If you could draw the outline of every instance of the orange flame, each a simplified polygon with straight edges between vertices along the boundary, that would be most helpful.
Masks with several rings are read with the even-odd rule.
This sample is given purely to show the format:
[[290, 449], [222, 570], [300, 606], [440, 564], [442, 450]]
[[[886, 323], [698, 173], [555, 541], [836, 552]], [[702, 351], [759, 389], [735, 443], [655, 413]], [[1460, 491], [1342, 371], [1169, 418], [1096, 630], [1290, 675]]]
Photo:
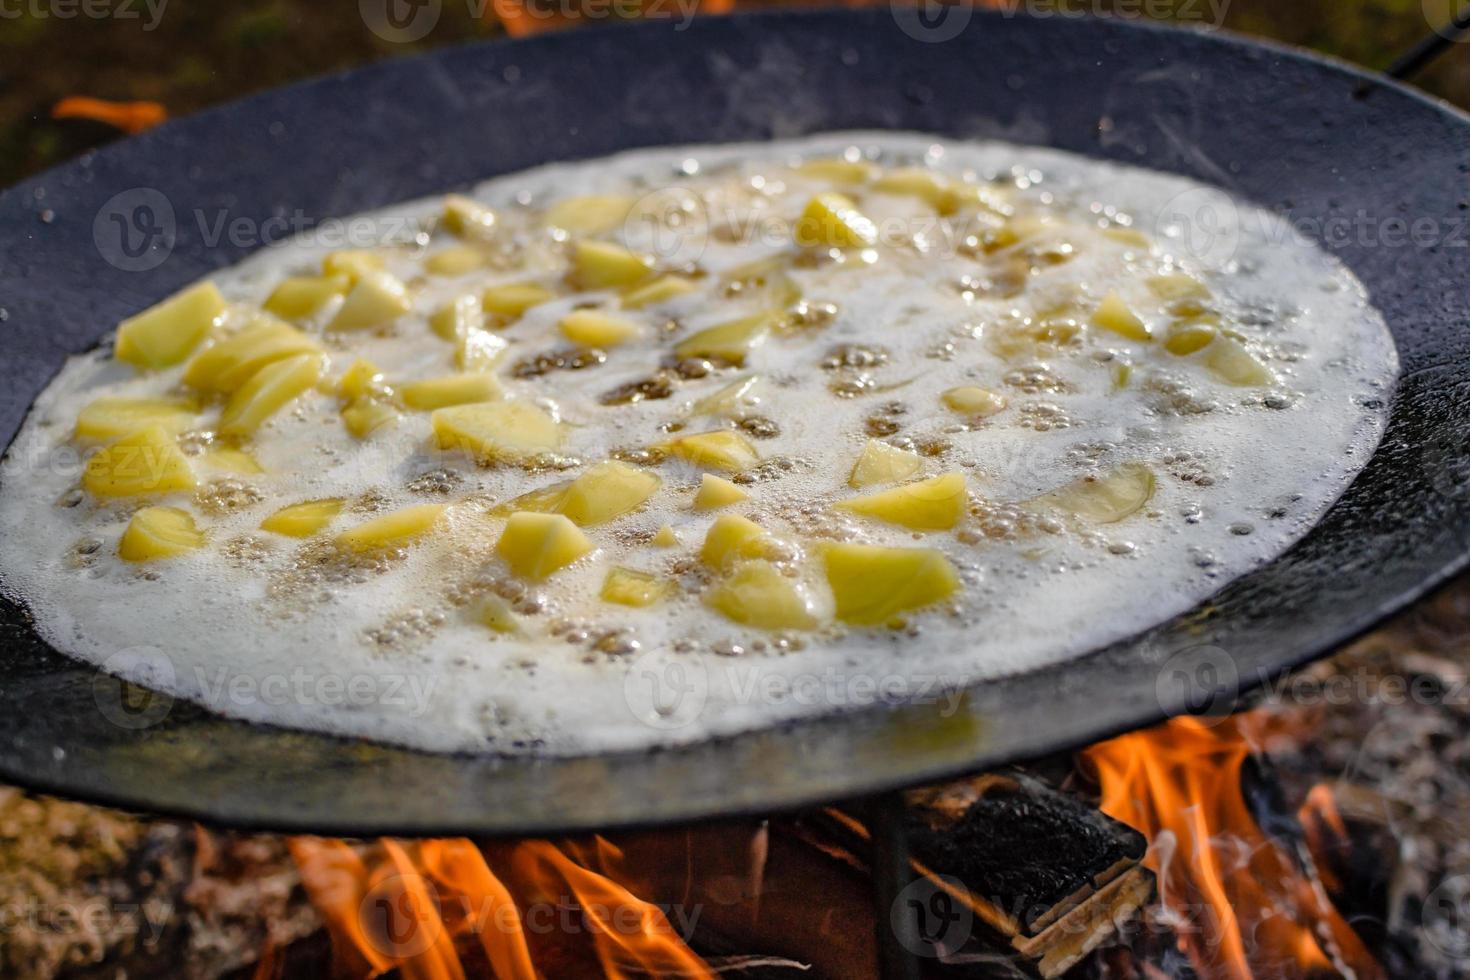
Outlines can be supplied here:
[[497, 980], [535, 980], [546, 976], [583, 975], [592, 968], [615, 980], [643, 977], [713, 980], [713, 973], [676, 933], [660, 908], [635, 896], [610, 876], [622, 854], [601, 837], [590, 847], [574, 842], [527, 841], [483, 850], [464, 838], [410, 842], [384, 839], [359, 850], [340, 840], [300, 837], [289, 842], [308, 894], [323, 917], [332, 940], [336, 975], [366, 979], [396, 969], [405, 980], [460, 980], [477, 972], [463, 957], [480, 952]]
[[1320, 882], [1304, 865], [1301, 853], [1259, 829], [1242, 791], [1242, 768], [1265, 729], [1260, 713], [1249, 713], [1213, 722], [1181, 717], [1154, 729], [1132, 733], [1090, 747], [1082, 755], [1102, 786], [1102, 811], [1142, 832], [1151, 843], [1146, 863], [1159, 875], [1161, 896], [1181, 945], [1203, 977], [1238, 978], [1326, 973], [1358, 978], [1379, 978], [1383, 973], [1350, 926], [1333, 907]]
[[130, 134], [135, 134], [158, 125], [167, 120], [167, 111], [162, 105], [151, 101], [117, 102], [82, 96], [70, 96], [60, 100], [53, 106], [51, 114], [54, 119], [82, 118], [105, 123]]

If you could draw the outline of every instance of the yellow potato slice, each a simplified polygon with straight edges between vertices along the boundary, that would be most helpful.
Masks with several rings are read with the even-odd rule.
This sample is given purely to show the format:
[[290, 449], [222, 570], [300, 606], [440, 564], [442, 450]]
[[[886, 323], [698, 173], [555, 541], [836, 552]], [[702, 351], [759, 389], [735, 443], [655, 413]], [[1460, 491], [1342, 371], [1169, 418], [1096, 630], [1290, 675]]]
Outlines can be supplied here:
[[566, 515], [518, 512], [511, 515], [495, 548], [496, 552], [519, 577], [540, 581], [592, 551], [593, 544]]
[[156, 369], [171, 366], [182, 361], [203, 341], [225, 310], [225, 300], [212, 281], [204, 281], [182, 291], [122, 322], [118, 328], [113, 353], [117, 359], [145, 369]]
[[586, 195], [566, 198], [550, 206], [545, 215], [546, 224], [574, 234], [599, 235], [613, 230], [625, 221], [634, 203], [631, 197], [619, 195]]
[[374, 397], [364, 397], [356, 399], [342, 409], [341, 416], [345, 427], [351, 435], [360, 440], [365, 439], [374, 432], [397, 421], [400, 417], [399, 412], [390, 404]]
[[362, 272], [335, 315], [327, 325], [329, 331], [345, 331], [375, 328], [389, 323], [410, 311], [411, 304], [407, 288], [402, 281], [384, 271], [368, 269]]
[[466, 373], [401, 384], [394, 386], [405, 406], [418, 411], [432, 411], [448, 407], [497, 400], [502, 396], [502, 389], [493, 375], [481, 373]]
[[464, 451], [484, 460], [516, 460], [555, 450], [561, 443], [561, 426], [544, 411], [531, 403], [518, 401], [503, 401], [453, 406], [436, 410], [430, 418], [439, 449]]
[[766, 554], [771, 540], [764, 528], [747, 518], [738, 515], [729, 514], [718, 517], [707, 532], [699, 554], [700, 561], [707, 567], [716, 571], [724, 571], [740, 560], [761, 557]]
[[884, 491], [845, 500], [835, 505], [840, 509], [915, 530], [947, 530], [956, 526], [965, 515], [968, 501], [966, 480], [963, 474], [954, 472]]
[[336, 384], [336, 389], [338, 396], [349, 402], [360, 398], [378, 395], [387, 389], [381, 372], [376, 365], [364, 358], [358, 357], [350, 364]]
[[574, 343], [588, 347], [605, 348], [620, 345], [636, 338], [641, 331], [640, 325], [633, 320], [592, 309], [576, 310], [561, 319], [559, 326], [561, 333]]
[[253, 456], [242, 450], [226, 447], [216, 447], [208, 450], [198, 457], [200, 463], [208, 469], [220, 472], [253, 475], [263, 474], [265, 470]]
[[441, 223], [449, 232], [460, 237], [483, 238], [495, 228], [496, 216], [493, 210], [466, 196], [453, 194], [445, 197]]
[[292, 401], [315, 386], [320, 379], [324, 369], [323, 358], [320, 354], [308, 353], [269, 363], [253, 374], [231, 397], [221, 415], [219, 431], [227, 435], [245, 436], [254, 433], [262, 424]]
[[1146, 342], [1153, 339], [1145, 323], [1116, 292], [1110, 292], [1103, 299], [1093, 314], [1092, 323], [1096, 326], [1131, 340]]
[[836, 619], [856, 625], [881, 626], [894, 624], [904, 612], [935, 604], [959, 589], [958, 573], [944, 554], [936, 549], [884, 547], [854, 544], [833, 544], [824, 549], [826, 579], [834, 595]]
[[482, 373], [491, 371], [509, 348], [509, 344], [504, 338], [487, 330], [476, 328], [472, 328], [462, 331], [456, 343], [455, 360], [456, 366], [463, 372]]
[[492, 514], [507, 514], [521, 511], [563, 514], [580, 527], [593, 526], [608, 522], [638, 509], [658, 490], [662, 482], [659, 476], [616, 460], [600, 462], [574, 479], [522, 495], [493, 509]]
[[361, 278], [383, 270], [386, 265], [385, 259], [380, 253], [366, 249], [337, 250], [324, 257], [321, 273], [326, 276], [345, 276], [349, 282], [349, 288], [356, 285]]
[[694, 282], [684, 277], [675, 275], [665, 275], [645, 285], [633, 289], [621, 296], [620, 305], [626, 309], [637, 309], [666, 302], [678, 296], [694, 292], [697, 288]]
[[695, 510], [709, 510], [723, 507], [749, 499], [749, 495], [745, 490], [725, 479], [706, 473], [702, 477], [701, 486], [694, 499], [693, 506]]
[[852, 469], [848, 482], [851, 487], [860, 489], [870, 486], [898, 482], [916, 474], [922, 468], [922, 459], [915, 453], [871, 439], [865, 445], [862, 453]]
[[291, 537], [302, 538], [312, 536], [326, 527], [343, 509], [345, 502], [340, 498], [325, 498], [286, 506], [266, 517], [260, 524], [260, 529]]
[[500, 317], [512, 319], [522, 316], [528, 309], [554, 299], [556, 294], [546, 287], [535, 284], [509, 284], [489, 287], [481, 294], [481, 302], [485, 311]]
[[985, 418], [996, 414], [1005, 409], [1008, 403], [1004, 395], [976, 386], [963, 386], [949, 389], [940, 396], [945, 406], [958, 413], [976, 418]]
[[651, 540], [651, 542], [655, 547], [664, 548], [670, 548], [679, 546], [681, 542], [677, 534], [670, 525], [665, 524], [660, 527]]
[[704, 593], [704, 601], [708, 606], [734, 622], [762, 629], [809, 629], [818, 625], [812, 602], [795, 579], [785, 577], [776, 566], [767, 561], [754, 560], [741, 563], [723, 580]]
[[101, 497], [131, 496], [193, 489], [198, 484], [187, 458], [179, 448], [174, 435], [160, 426], [153, 425], [123, 437], [95, 453], [88, 460], [83, 471], [82, 486], [91, 494]]
[[447, 509], [445, 504], [426, 504], [406, 507], [367, 521], [338, 535], [334, 540], [339, 546], [351, 551], [362, 553], [399, 548], [416, 541], [433, 530]]
[[663, 448], [674, 455], [700, 467], [730, 472], [740, 472], [759, 462], [759, 456], [753, 444], [741, 434], [730, 430], [720, 430], [679, 437], [665, 444]]
[[632, 607], [648, 607], [672, 592], [674, 582], [650, 573], [618, 566], [609, 570], [600, 592], [600, 597], [605, 601]]
[[1153, 471], [1146, 465], [1135, 463], [1125, 463], [1099, 476], [1087, 476], [1041, 496], [1035, 501], [1044, 506], [1065, 511], [1095, 524], [1106, 524], [1118, 522], [1141, 510], [1153, 495], [1156, 483]]
[[771, 313], [763, 313], [709, 327], [699, 331], [680, 342], [673, 349], [678, 358], [707, 357], [737, 366], [743, 365], [749, 353], [763, 342], [776, 322], [777, 316]]
[[1151, 292], [1159, 299], [1168, 302], [1173, 302], [1190, 299], [1201, 300], [1209, 298], [1212, 294], [1208, 287], [1192, 276], [1184, 273], [1168, 273], [1149, 277], [1146, 282]]
[[265, 311], [287, 320], [302, 320], [315, 314], [331, 300], [346, 293], [351, 286], [352, 281], [347, 275], [324, 275], [320, 276], [298, 276], [285, 278], [277, 285], [263, 305]]
[[229, 393], [237, 390], [265, 365], [296, 355], [320, 352], [320, 347], [313, 339], [299, 329], [272, 316], [262, 315], [239, 332], [212, 345], [194, 356], [185, 367], [182, 377], [184, 384], [204, 391]]
[[506, 600], [494, 594], [481, 597], [472, 604], [470, 614], [474, 621], [478, 622], [496, 632], [504, 634], [513, 634], [521, 632], [521, 624], [520, 619]]
[[818, 158], [805, 161], [793, 168], [796, 172], [808, 177], [835, 183], [852, 184], [862, 183], [871, 179], [878, 170], [874, 164], [860, 160], [853, 161], [841, 158]]
[[424, 270], [431, 274], [444, 277], [457, 277], [485, 267], [488, 263], [486, 255], [478, 249], [467, 246], [452, 246], [435, 252], [426, 257], [423, 262]]
[[140, 509], [132, 517], [119, 542], [118, 555], [125, 561], [140, 562], [173, 557], [201, 548], [206, 542], [205, 535], [199, 531], [192, 516], [187, 511], [172, 507], [153, 506]]
[[622, 247], [608, 242], [590, 240], [576, 242], [572, 254], [572, 269], [569, 275], [573, 284], [582, 289], [599, 289], [629, 286], [639, 283], [651, 275], [653, 266], [649, 260]]
[[836, 192], [825, 192], [813, 196], [805, 207], [795, 226], [794, 242], [801, 247], [821, 246], [845, 248], [870, 246], [877, 241], [877, 226], [861, 212], [850, 198]]
[[1230, 385], [1245, 387], [1260, 387], [1272, 385], [1276, 379], [1272, 372], [1239, 341], [1223, 333], [1204, 349], [1203, 363], [1214, 376]]
[[96, 399], [86, 405], [78, 414], [75, 426], [75, 438], [90, 440], [107, 440], [116, 439], [149, 426], [157, 426], [174, 435], [189, 428], [197, 415], [198, 405], [184, 399], [162, 398], [129, 398], [104, 396]]
[[1163, 345], [1168, 352], [1176, 356], [1188, 356], [1210, 345], [1217, 336], [1217, 329], [1212, 324], [1196, 322], [1171, 325]]
[[436, 311], [430, 316], [429, 324], [435, 334], [446, 341], [455, 342], [468, 331], [481, 328], [484, 324], [484, 309], [480, 297], [470, 294], [460, 296]]

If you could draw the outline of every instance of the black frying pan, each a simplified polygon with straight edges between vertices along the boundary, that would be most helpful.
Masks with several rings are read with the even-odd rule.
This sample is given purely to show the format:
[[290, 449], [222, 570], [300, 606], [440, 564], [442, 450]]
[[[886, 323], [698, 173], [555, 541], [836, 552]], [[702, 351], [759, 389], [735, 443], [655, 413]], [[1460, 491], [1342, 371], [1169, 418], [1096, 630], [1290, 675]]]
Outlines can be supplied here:
[[0, 441], [10, 441], [30, 402], [69, 354], [86, 349], [121, 318], [249, 250], [205, 245], [192, 221], [181, 221], [171, 257], [148, 273], [125, 272], [99, 257], [93, 223], [111, 197], [134, 188], [156, 188], [180, 211], [223, 208], [259, 223], [276, 212], [336, 216], [453, 188], [530, 165], [653, 144], [742, 140], [834, 129], [898, 128], [1033, 142], [1191, 175], [1300, 218], [1429, 219], [1438, 230], [1435, 244], [1336, 243], [1333, 248], [1368, 286], [1395, 333], [1404, 366], [1390, 430], [1377, 455], [1325, 521], [1287, 555], [1226, 588], [1203, 608], [1090, 658], [971, 689], [959, 713], [944, 718], [933, 706], [879, 708], [676, 751], [544, 761], [439, 756], [235, 723], [178, 703], [154, 724], [147, 708], [117, 725], [122, 686], [47, 649], [13, 606], [0, 612], [0, 776], [67, 795], [241, 826], [343, 833], [548, 832], [771, 810], [913, 784], [1068, 747], [1200, 706], [1333, 649], [1464, 565], [1470, 524], [1465, 445], [1470, 389], [1470, 235], [1470, 129], [1464, 117], [1397, 85], [1315, 57], [1233, 38], [1113, 22], [976, 15], [956, 39], [928, 44], [901, 30], [888, 10], [703, 19], [681, 33], [668, 22], [447, 50], [280, 90], [162, 127], [0, 194], [0, 307], [4, 307]]

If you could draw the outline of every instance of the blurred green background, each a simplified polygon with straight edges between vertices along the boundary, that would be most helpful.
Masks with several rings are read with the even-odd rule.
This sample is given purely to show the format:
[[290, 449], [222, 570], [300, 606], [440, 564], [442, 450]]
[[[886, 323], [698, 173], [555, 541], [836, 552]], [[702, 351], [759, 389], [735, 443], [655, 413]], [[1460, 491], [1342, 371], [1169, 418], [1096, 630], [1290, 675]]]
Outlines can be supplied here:
[[[51, 119], [52, 105], [67, 95], [159, 102], [177, 116], [260, 89], [438, 45], [502, 35], [507, 31], [496, 12], [522, 0], [443, 0], [438, 24], [423, 39], [407, 44], [383, 40], [366, 27], [357, 0], [265, 0], [186, 4], [185, 0], [0, 0], [0, 187], [117, 136], [117, 129], [88, 119]], [[1377, 69], [1451, 16], [1456, 0], [983, 0], [990, 5], [1082, 9], [1148, 10], [1158, 16], [1197, 19], [1199, 12], [1224, 8], [1224, 27], [1308, 46]], [[1430, 91], [1463, 105], [1470, 105], [1470, 45], [1460, 44], [1417, 81]], [[740, 10], [771, 6], [776, 0], [750, 0]], [[728, 0], [702, 0], [706, 10], [728, 7]]]

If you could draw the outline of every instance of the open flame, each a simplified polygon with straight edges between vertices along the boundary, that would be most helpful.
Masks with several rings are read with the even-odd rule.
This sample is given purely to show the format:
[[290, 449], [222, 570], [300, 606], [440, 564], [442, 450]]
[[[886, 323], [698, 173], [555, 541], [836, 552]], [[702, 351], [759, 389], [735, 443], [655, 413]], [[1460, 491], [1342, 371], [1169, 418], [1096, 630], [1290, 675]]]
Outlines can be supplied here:
[[458, 980], [487, 972], [502, 980], [536, 980], [540, 977], [599, 975], [620, 980], [642, 977], [712, 979], [714, 974], [675, 931], [663, 911], [629, 891], [611, 876], [622, 856], [617, 847], [600, 837], [587, 842], [533, 840], [481, 848], [464, 838], [413, 842], [385, 839], [358, 848], [340, 840], [298, 836], [289, 842], [308, 894], [324, 918], [333, 943], [334, 971], [340, 977], [368, 978], [396, 969], [405, 980]]
[[[1128, 734], [1090, 747], [1081, 756], [1101, 784], [1103, 811], [1142, 832], [1151, 843], [1146, 863], [1157, 873], [1167, 921], [1198, 972], [1206, 977], [1339, 975], [1358, 979], [1382, 977], [1382, 971], [1351, 927], [1333, 906], [1307, 850], [1262, 831], [1247, 802], [1242, 782], [1244, 766], [1267, 731], [1269, 720], [1261, 711], [1219, 719], [1179, 718], [1153, 729]], [[1310, 826], [1312, 833], [1337, 832], [1328, 816]], [[1319, 800], [1303, 813], [1324, 813]]]

